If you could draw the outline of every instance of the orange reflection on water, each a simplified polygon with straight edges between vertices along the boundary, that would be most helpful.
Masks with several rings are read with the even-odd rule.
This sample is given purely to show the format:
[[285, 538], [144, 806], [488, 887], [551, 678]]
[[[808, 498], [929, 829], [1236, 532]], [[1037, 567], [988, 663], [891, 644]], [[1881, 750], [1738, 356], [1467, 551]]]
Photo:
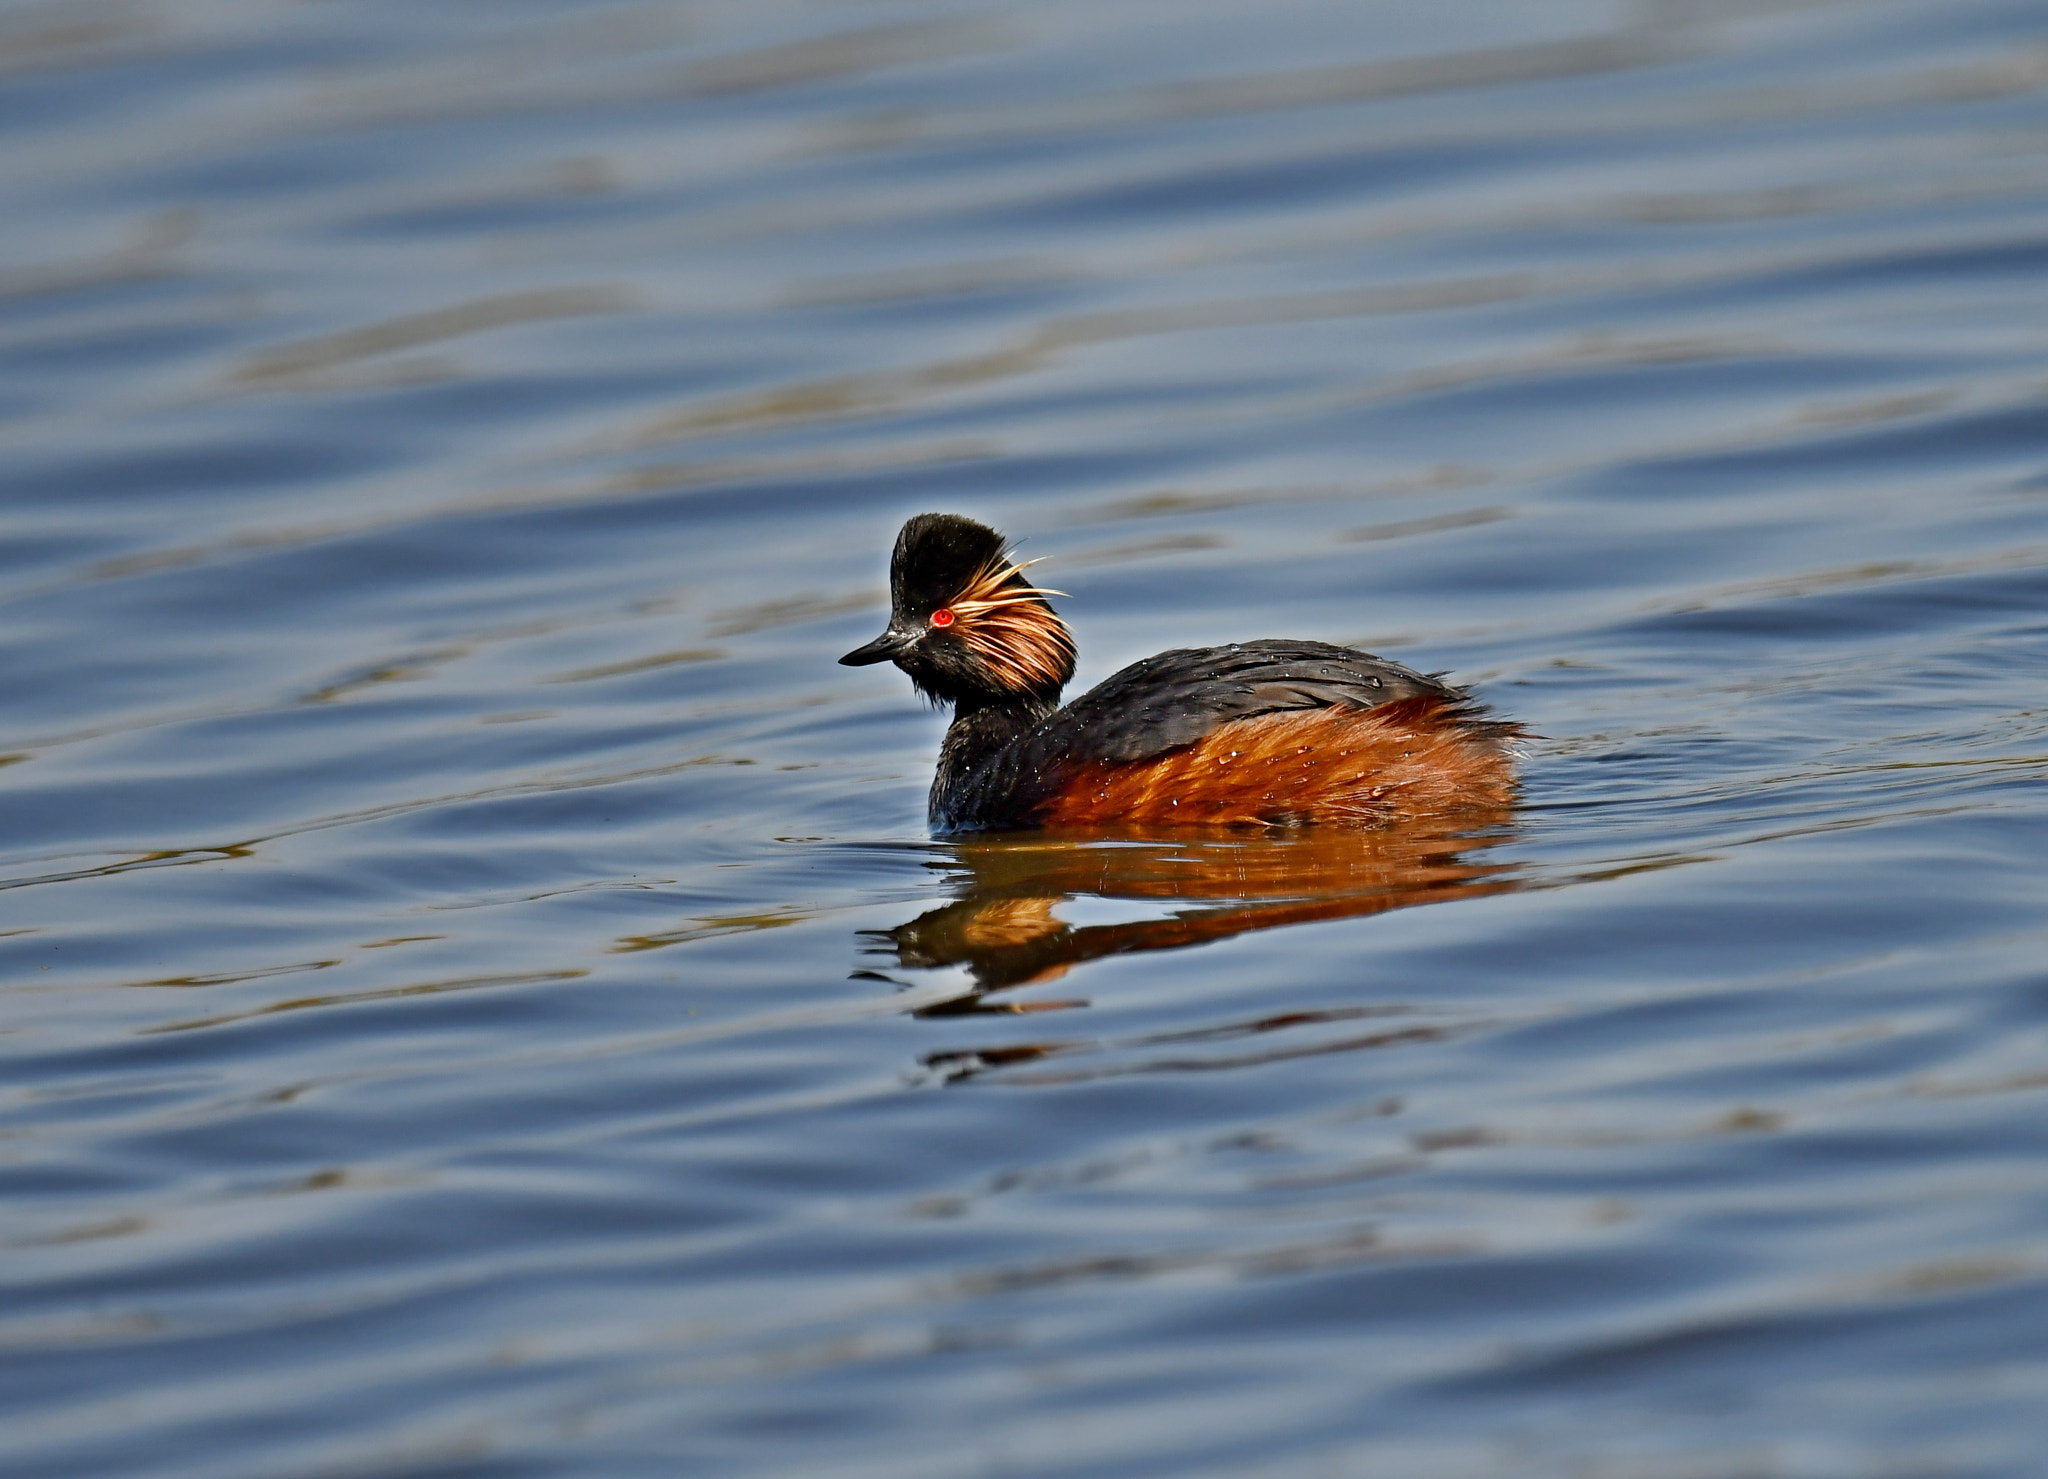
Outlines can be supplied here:
[[[1371, 829], [1329, 827], [1263, 832], [1224, 829], [1143, 834], [1094, 830], [1017, 834], [957, 843], [941, 866], [951, 872], [956, 899], [887, 931], [869, 932], [869, 950], [909, 969], [965, 965], [975, 983], [969, 994], [926, 1012], [1022, 1009], [983, 1000], [989, 993], [1057, 978], [1079, 963], [1119, 954], [1187, 947], [1255, 931], [1505, 891], [1516, 888], [1513, 863], [1484, 861], [1483, 853], [1511, 837], [1512, 807], [1471, 810], [1455, 818], [1396, 816]], [[1060, 905], [1081, 900], [1158, 901], [1153, 916], [1097, 925], [1060, 918]], [[1034, 1003], [1037, 1010], [1081, 1003]]]

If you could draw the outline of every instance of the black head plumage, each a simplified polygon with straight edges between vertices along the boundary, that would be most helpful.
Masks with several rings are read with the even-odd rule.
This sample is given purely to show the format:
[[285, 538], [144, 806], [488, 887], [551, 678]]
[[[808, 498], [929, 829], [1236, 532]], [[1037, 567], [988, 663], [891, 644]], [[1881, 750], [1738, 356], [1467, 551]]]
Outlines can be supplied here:
[[942, 702], [1027, 700], [1054, 703], [1073, 671], [1074, 652], [1070, 634], [1044, 598], [1048, 593], [1031, 586], [1009, 555], [1000, 532], [959, 514], [927, 513], [909, 518], [898, 535], [891, 561], [892, 612], [889, 627], [880, 637], [839, 659], [850, 666], [893, 660], [925, 695]]

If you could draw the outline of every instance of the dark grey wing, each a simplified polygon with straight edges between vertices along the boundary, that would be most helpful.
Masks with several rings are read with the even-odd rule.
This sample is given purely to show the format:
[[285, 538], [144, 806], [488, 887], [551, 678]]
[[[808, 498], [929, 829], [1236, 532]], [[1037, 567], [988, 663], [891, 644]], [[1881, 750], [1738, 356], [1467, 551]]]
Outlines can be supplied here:
[[1332, 706], [1363, 710], [1406, 699], [1432, 697], [1463, 706], [1466, 693], [1403, 665], [1352, 649], [1311, 641], [1271, 639], [1219, 647], [1167, 651], [1127, 667], [1045, 720], [1023, 740], [1026, 764], [1034, 768], [1057, 757], [1126, 764], [1196, 743], [1226, 721], [1279, 711]]

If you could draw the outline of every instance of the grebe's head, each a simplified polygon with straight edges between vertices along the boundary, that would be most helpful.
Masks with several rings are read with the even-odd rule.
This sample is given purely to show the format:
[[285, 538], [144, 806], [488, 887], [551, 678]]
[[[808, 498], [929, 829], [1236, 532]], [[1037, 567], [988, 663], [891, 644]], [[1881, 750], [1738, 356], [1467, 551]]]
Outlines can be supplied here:
[[893, 660], [923, 693], [937, 701], [1032, 699], [1055, 701], [1074, 670], [1075, 651], [1070, 633], [1044, 598], [1052, 593], [1029, 584], [998, 531], [959, 515], [930, 513], [914, 516], [902, 526], [891, 563], [892, 615], [883, 635], [839, 659], [849, 666]]

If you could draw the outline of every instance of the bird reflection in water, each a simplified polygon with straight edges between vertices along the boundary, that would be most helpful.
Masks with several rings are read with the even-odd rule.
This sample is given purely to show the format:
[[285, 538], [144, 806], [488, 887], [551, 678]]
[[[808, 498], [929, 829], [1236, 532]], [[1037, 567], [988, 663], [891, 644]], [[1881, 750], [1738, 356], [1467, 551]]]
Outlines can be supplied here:
[[[1111, 956], [1188, 947], [1262, 930], [1508, 891], [1518, 886], [1513, 863], [1486, 861], [1485, 852], [1512, 837], [1512, 809], [1504, 806], [1422, 817], [1393, 816], [1374, 828], [1325, 827], [1267, 831], [1037, 832], [969, 839], [952, 844], [934, 866], [950, 873], [956, 899], [889, 930], [864, 932], [865, 951], [907, 971], [964, 966], [970, 983], [960, 995], [920, 1008], [920, 1017], [1049, 1011], [1086, 1006], [1086, 1000], [1013, 999], [1006, 993], [1059, 979], [1080, 963]], [[1150, 916], [1093, 925], [1060, 918], [1060, 906], [1078, 899], [1156, 905]], [[1014, 1045], [970, 1055], [978, 1069], [1035, 1057], [1063, 1045]]]

